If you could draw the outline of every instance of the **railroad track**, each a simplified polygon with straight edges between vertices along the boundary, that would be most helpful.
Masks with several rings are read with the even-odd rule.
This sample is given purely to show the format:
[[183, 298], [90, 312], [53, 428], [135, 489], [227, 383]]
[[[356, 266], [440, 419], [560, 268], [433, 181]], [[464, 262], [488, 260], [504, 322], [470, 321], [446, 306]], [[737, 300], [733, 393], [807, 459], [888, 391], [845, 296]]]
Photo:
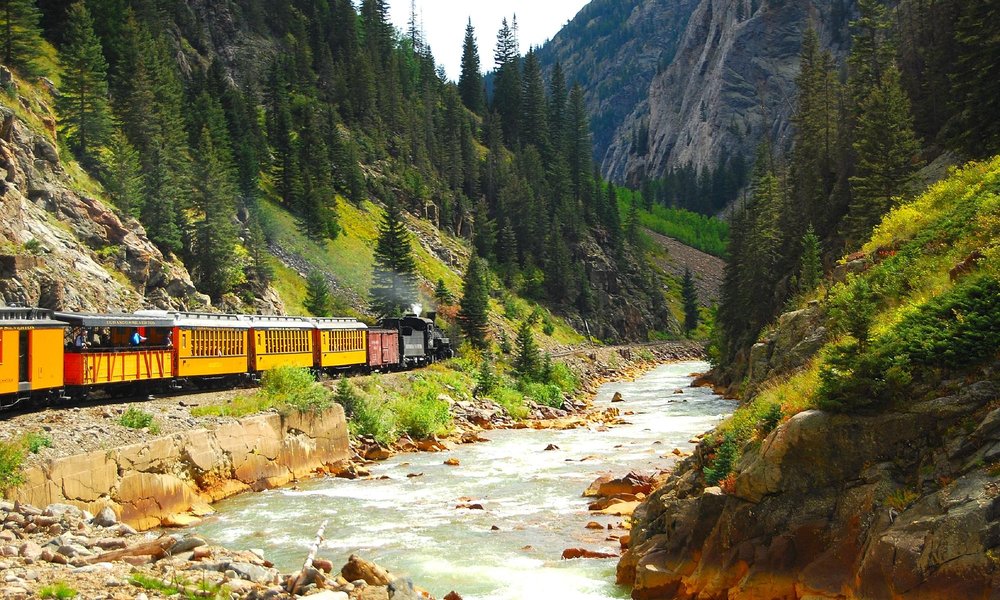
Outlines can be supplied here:
[[705, 344], [704, 342], [689, 340], [658, 341], [646, 342], [614, 346], [601, 346], [593, 344], [588, 344], [575, 348], [551, 353], [552, 358], [558, 358], [591, 352], [602, 348], [623, 349], [648, 348], [654, 347], [661, 348], [674, 348], [678, 350], [696, 350], [704, 351]]

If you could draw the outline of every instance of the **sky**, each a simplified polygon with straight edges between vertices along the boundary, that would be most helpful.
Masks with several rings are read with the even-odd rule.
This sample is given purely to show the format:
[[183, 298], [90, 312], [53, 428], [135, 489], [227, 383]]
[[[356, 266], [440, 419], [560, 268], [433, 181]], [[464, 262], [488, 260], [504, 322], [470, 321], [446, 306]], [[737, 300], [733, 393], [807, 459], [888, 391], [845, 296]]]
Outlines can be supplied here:
[[[509, 22], [516, 13], [519, 31], [518, 37], [522, 54], [530, 47], [541, 45], [556, 34], [590, 0], [416, 0], [417, 13], [421, 18], [426, 41], [430, 44], [436, 62], [444, 67], [449, 79], [458, 80], [462, 49], [466, 23], [470, 17], [476, 34], [481, 65], [484, 71], [491, 70], [493, 66], [493, 53], [502, 18], [506, 17]], [[390, 0], [390, 14], [393, 24], [402, 31], [407, 31], [411, 7], [411, 0]]]

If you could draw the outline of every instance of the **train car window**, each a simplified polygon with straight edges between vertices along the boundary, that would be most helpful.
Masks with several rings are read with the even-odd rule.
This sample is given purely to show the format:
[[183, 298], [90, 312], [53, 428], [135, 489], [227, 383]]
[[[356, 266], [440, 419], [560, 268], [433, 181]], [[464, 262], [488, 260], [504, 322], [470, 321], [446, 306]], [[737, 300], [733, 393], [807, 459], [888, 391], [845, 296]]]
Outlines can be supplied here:
[[404, 336], [408, 336], [413, 335], [413, 328], [411, 327], [403, 327], [401, 331], [402, 335]]

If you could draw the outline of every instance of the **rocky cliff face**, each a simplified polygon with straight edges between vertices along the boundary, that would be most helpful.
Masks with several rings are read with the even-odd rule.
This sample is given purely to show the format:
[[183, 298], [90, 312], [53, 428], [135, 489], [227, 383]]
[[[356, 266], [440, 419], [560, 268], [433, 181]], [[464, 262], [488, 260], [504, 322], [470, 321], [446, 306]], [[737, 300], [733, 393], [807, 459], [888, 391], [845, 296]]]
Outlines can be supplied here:
[[[840, 58], [847, 53], [847, 27], [853, 0], [809, 0], [801, 3], [782, 0], [683, 0], [679, 2], [654, 1], [638, 3], [625, 15], [596, 2], [579, 14], [540, 54], [548, 64], [560, 59], [567, 66], [570, 76], [584, 85], [589, 106], [594, 112], [595, 151], [605, 177], [634, 185], [645, 178], [660, 178], [668, 168], [683, 166], [716, 167], [724, 156], [742, 155], [750, 158], [758, 144], [765, 138], [789, 144], [789, 118], [794, 108], [795, 80], [803, 30], [811, 24], [820, 34], [821, 43]], [[636, 143], [640, 133], [648, 130], [648, 148]]]
[[769, 435], [758, 450], [747, 452], [738, 467], [734, 485], [726, 493], [718, 487], [705, 487], [702, 471], [705, 464], [704, 448], [680, 465], [672, 480], [636, 511], [631, 546], [618, 566], [618, 582], [634, 585], [632, 598], [925, 598], [930, 599], [991, 598], [1000, 585], [1000, 498], [995, 462], [1000, 458], [1000, 363], [979, 373], [980, 381], [953, 394], [917, 402], [906, 410], [866, 416], [833, 415], [819, 411], [801, 412]]
[[[0, 256], [0, 301], [57, 309], [93, 311], [132, 310], [148, 306], [164, 308], [207, 306], [210, 299], [197, 292], [186, 269], [177, 261], [168, 260], [147, 238], [142, 227], [134, 221], [125, 223], [107, 206], [96, 198], [78, 191], [50, 136], [33, 131], [12, 109], [0, 106]], [[22, 98], [21, 107], [33, 108], [28, 100]]]

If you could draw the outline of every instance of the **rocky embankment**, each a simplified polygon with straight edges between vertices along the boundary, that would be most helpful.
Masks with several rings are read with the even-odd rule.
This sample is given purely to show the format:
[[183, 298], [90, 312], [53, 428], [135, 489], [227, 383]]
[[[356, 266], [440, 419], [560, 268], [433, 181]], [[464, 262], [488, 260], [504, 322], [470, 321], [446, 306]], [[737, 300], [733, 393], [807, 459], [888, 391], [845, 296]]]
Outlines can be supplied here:
[[201, 427], [122, 446], [63, 456], [39, 462], [24, 471], [24, 482], [12, 494], [13, 498], [31, 505], [69, 504], [96, 513], [108, 507], [124, 522], [138, 529], [191, 524], [198, 516], [212, 512], [209, 503], [246, 491], [278, 487], [319, 472], [339, 469], [349, 456], [347, 428], [342, 408], [336, 405], [321, 413], [268, 413], [237, 420], [229, 419], [210, 428]]
[[797, 414], [768, 435], [759, 448], [747, 448], [726, 488], [706, 487], [702, 471], [710, 458], [704, 445], [679, 465], [668, 482], [635, 511], [630, 546], [618, 567], [618, 582], [634, 586], [632, 598], [784, 598], [924, 598], [928, 599], [993, 598], [1000, 586], [1000, 366], [1000, 362], [979, 373], [975, 381], [950, 381], [953, 393], [914, 401], [906, 407], [879, 414], [845, 415], [812, 410]]
[[[259, 551], [234, 551], [211, 545], [196, 535], [139, 533], [128, 525], [117, 522], [115, 512], [106, 507], [95, 516], [70, 505], [54, 504], [44, 509], [21, 503], [0, 502], [0, 572], [3, 578], [0, 599], [22, 600], [38, 596], [114, 600], [174, 597], [222, 599], [276, 599], [306, 596], [315, 600], [358, 600], [430, 598], [409, 580], [395, 577], [384, 569], [353, 554], [338, 573], [332, 561], [309, 553], [300, 571], [281, 574]], [[46, 590], [54, 594], [58, 584], [66, 595], [46, 596]]]

